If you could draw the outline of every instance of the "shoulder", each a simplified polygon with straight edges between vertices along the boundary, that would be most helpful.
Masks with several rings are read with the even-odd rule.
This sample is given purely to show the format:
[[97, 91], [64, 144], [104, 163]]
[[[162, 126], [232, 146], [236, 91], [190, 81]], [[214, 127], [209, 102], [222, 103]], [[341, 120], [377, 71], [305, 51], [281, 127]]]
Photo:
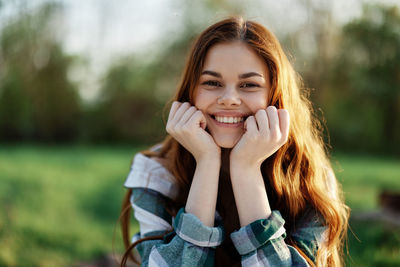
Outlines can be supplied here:
[[295, 230], [292, 234], [295, 240], [299, 241], [299, 240], [303, 241], [308, 240], [308, 242], [315, 242], [318, 244], [325, 242], [326, 238], [326, 231], [329, 229], [326, 225], [325, 220], [322, 214], [314, 208], [308, 205], [302, 213], [297, 220], [295, 224]]
[[128, 188], [145, 188], [153, 190], [160, 193], [165, 196], [173, 200], [177, 199], [178, 193], [178, 185], [174, 176], [168, 171], [167, 166], [168, 165], [166, 160], [159, 158], [150, 158], [146, 156], [141, 153], [135, 155], [130, 171], [126, 180], [124, 186]]
[[169, 165], [170, 165], [168, 160], [164, 158], [156, 157], [153, 157], [149, 158], [157, 162], [158, 163], [167, 170], [171, 169], [169, 167]]

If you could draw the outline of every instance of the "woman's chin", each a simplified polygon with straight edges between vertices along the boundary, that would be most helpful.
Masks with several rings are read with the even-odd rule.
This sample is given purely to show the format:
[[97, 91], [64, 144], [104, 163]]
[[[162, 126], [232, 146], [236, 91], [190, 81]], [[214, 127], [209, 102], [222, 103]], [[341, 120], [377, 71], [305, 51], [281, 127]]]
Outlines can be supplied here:
[[214, 140], [219, 147], [224, 148], [232, 148], [236, 145], [240, 138], [214, 138]]
[[227, 148], [227, 149], [235, 147], [234, 146], [234, 144], [217, 144], [222, 148]]

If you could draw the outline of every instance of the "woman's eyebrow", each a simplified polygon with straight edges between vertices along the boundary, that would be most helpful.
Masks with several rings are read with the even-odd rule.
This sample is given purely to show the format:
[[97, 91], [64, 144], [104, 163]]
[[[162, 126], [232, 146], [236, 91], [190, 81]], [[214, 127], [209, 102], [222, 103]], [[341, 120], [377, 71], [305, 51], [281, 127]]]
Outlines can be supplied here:
[[222, 78], [222, 75], [220, 73], [208, 70], [206, 70], [202, 72], [201, 75], [206, 75], [206, 74], [220, 78]]
[[254, 76], [258, 76], [263, 78], [263, 75], [256, 72], [250, 72], [242, 74], [241, 73], [238, 77], [240, 78], [238, 79], [243, 79], [248, 78]]
[[[238, 75], [239, 79], [243, 79], [248, 78], [254, 76], [262, 77], [263, 79], [263, 75], [256, 72], [247, 72], [249, 73], [245, 73]], [[210, 75], [215, 77], [222, 78], [222, 75], [219, 73], [214, 71], [206, 70], [202, 72], [201, 75]]]
[[[263, 78], [265, 77], [261, 74], [253, 71], [252, 72], [242, 73], [244, 74], [239, 74], [239, 79], [244, 79], [249, 78], [255, 76], [257, 76]], [[210, 70], [206, 70], [202, 72], [201, 75], [205, 75], [207, 74], [218, 78], [222, 78], [222, 75], [220, 73]]]

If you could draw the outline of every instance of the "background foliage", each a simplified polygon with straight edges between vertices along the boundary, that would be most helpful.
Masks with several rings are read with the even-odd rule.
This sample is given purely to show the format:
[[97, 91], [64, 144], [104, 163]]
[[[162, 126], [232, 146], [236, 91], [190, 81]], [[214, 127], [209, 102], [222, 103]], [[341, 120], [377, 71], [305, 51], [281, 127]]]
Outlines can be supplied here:
[[[18, 141], [63, 142], [89, 142], [152, 143], [164, 137], [165, 110], [163, 115], [163, 107], [178, 85], [186, 54], [195, 35], [206, 26], [200, 15], [194, 16], [190, 6], [183, 4], [184, 26], [180, 33], [171, 40], [170, 36], [165, 36], [157, 56], [146, 60], [143, 55], [131, 54], [114, 60], [100, 79], [100, 90], [96, 100], [89, 102], [80, 98], [79, 90], [81, 85], [71, 81], [68, 74], [73, 66], [82, 62], [78, 55], [68, 55], [63, 50], [58, 18], [63, 9], [61, 4], [48, 3], [32, 11], [21, 11], [1, 28], [0, 43], [1, 58], [0, 83], [0, 142]], [[326, 120], [331, 143], [336, 149], [399, 154], [400, 148], [400, 43], [400, 15], [397, 7], [365, 5], [361, 16], [341, 27], [333, 22], [329, 14], [329, 10], [320, 8], [315, 12], [313, 28], [307, 29], [316, 49], [305, 48], [301, 44], [305, 29], [301, 29], [289, 36], [279, 36], [293, 63], [303, 77], [305, 86], [311, 89], [311, 96], [322, 119]], [[199, 10], [205, 13], [228, 7], [233, 13], [241, 8], [238, 3], [229, 5], [224, 1], [217, 2], [205, 1]]]
[[79, 131], [78, 119], [81, 114], [81, 103], [77, 90], [77, 86], [70, 82], [67, 76], [68, 69], [73, 58], [64, 53], [60, 42], [57, 38], [53, 23], [60, 7], [54, 4], [47, 4], [32, 14], [28, 13], [21, 14], [1, 29], [0, 42], [1, 55], [0, 62], [1, 66], [0, 73], [0, 141], [68, 141], [76, 138]]
[[[89, 100], [83, 97], [86, 85], [71, 78], [78, 68], [83, 73], [88, 63], [88, 55], [67, 53], [64, 45], [63, 16], [65, 9], [62, 1], [46, 2], [31, 9], [15, 4], [17, 11], [0, 25], [0, 266], [71, 266], [110, 254], [123, 191], [122, 184], [129, 170], [131, 157], [149, 144], [163, 140], [167, 108], [163, 108], [178, 85], [185, 58], [194, 36], [216, 19], [214, 15], [222, 11], [229, 14], [242, 14], [245, 7], [241, 1], [194, 1], [172, 0], [183, 13], [181, 28], [172, 34], [167, 31], [159, 38], [156, 55], [128, 53], [114, 59], [97, 78], [99, 91], [95, 98]], [[397, 6], [365, 5], [359, 17], [343, 25], [334, 20], [328, 1], [308, 1], [300, 1], [307, 11], [309, 23], [289, 34], [277, 31], [277, 35], [293, 64], [304, 79], [304, 91], [310, 93], [316, 112], [329, 130], [323, 134], [333, 148], [332, 162], [353, 214], [376, 212], [379, 208], [378, 196], [383, 190], [400, 191], [400, 12]], [[356, 215], [350, 222], [348, 266], [400, 266], [400, 227], [383, 223], [358, 220]], [[116, 254], [122, 253], [122, 243], [117, 232], [115, 243]], [[10, 2], [0, 1], [0, 16]], [[137, 231], [137, 225], [132, 223], [132, 231]]]

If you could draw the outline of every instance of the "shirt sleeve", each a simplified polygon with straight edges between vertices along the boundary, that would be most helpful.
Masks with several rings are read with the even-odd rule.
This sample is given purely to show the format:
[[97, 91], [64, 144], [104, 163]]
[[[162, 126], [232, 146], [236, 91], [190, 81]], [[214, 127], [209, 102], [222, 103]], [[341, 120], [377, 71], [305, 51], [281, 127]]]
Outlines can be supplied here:
[[195, 215], [185, 212], [184, 208], [180, 209], [175, 218], [172, 218], [165, 209], [168, 201], [163, 195], [153, 190], [145, 188], [133, 188], [132, 193], [131, 202], [134, 209], [134, 215], [140, 226], [140, 232], [134, 236], [133, 242], [139, 238], [162, 234], [169, 230], [173, 230], [170, 233], [164, 236], [163, 240], [149, 240], [141, 242], [136, 246], [141, 257], [141, 266], [214, 266], [215, 247], [222, 243], [224, 236], [224, 232], [221, 221], [216, 221], [216, 227], [209, 227], [203, 224]]
[[[305, 258], [292, 246], [285, 243], [286, 231], [284, 227], [284, 220], [278, 211], [273, 211], [269, 218], [257, 220], [231, 234], [231, 238], [242, 259], [242, 266], [309, 266]], [[316, 252], [323, 239], [326, 227], [322, 225], [322, 219], [314, 212], [308, 209], [296, 225], [296, 231], [291, 235], [297, 246], [313, 261], [315, 261]]]

